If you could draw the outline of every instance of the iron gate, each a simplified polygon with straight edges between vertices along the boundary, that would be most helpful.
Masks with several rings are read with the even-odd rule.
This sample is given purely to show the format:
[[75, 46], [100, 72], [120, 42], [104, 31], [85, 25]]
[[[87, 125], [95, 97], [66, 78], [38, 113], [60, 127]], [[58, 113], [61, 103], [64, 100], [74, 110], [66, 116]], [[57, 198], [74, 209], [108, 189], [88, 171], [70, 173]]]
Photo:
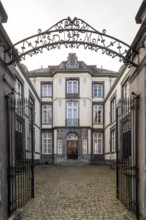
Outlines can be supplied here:
[[138, 180], [139, 176], [138, 163], [138, 112], [139, 100], [139, 96], [133, 94], [133, 96], [129, 99], [122, 100], [120, 104], [116, 109], [116, 135], [117, 157], [117, 197], [129, 210], [134, 212], [136, 215], [137, 219], [139, 219], [139, 213], [138, 190]]
[[[33, 156], [34, 152], [33, 129], [33, 103], [28, 100], [19, 100], [10, 96], [7, 96], [7, 121], [8, 135], [7, 133], [8, 141], [8, 148], [7, 146], [8, 154], [8, 210], [8, 214], [9, 216], [18, 209], [23, 207], [30, 199], [34, 197], [34, 160]], [[29, 143], [26, 144], [25, 135], [26, 117], [28, 122], [27, 126], [29, 127], [28, 135]]]

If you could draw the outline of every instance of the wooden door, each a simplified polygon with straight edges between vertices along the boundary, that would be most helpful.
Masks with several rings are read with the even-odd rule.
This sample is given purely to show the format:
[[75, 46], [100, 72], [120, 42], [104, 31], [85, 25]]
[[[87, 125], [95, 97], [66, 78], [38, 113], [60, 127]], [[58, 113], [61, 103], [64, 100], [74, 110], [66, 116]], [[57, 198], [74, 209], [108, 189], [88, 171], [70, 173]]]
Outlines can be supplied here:
[[70, 159], [78, 159], [78, 141], [76, 140], [71, 140], [67, 142], [67, 158]]

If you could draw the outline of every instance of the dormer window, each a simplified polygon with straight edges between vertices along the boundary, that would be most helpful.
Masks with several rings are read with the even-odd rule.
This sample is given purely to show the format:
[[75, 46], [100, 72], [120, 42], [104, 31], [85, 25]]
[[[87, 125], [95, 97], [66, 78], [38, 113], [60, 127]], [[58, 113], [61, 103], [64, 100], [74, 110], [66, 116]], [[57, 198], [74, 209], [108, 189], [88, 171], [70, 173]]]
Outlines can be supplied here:
[[73, 68], [74, 69], [79, 68], [79, 64], [77, 60], [76, 54], [74, 53], [69, 53], [68, 61], [66, 65], [67, 70], [68, 68], [72, 69]]

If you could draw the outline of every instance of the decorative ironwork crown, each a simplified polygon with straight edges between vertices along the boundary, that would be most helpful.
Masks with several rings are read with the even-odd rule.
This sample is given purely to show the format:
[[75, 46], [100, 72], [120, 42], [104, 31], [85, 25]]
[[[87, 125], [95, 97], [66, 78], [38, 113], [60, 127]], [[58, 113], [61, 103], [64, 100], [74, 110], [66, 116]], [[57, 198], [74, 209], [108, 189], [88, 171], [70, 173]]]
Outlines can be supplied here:
[[25, 60], [26, 55], [33, 56], [43, 52], [44, 49], [51, 50], [56, 48], [60, 49], [61, 45], [63, 45], [67, 48], [78, 48], [82, 46], [87, 49], [97, 52], [97, 51], [101, 51], [102, 53], [112, 57], [112, 58], [119, 57], [119, 61], [121, 61], [126, 64], [130, 66], [138, 66], [132, 60], [133, 54], [138, 53], [127, 44], [118, 39], [106, 34], [106, 30], [104, 28], [102, 32], [98, 31], [92, 27], [84, 21], [78, 18], [71, 19], [69, 16], [67, 19], [63, 19], [57, 23], [47, 30], [43, 32], [39, 29], [37, 34], [24, 39], [16, 43], [10, 48], [6, 50], [10, 55], [10, 59], [6, 64], [11, 64], [16, 62], [20, 62], [21, 60]]

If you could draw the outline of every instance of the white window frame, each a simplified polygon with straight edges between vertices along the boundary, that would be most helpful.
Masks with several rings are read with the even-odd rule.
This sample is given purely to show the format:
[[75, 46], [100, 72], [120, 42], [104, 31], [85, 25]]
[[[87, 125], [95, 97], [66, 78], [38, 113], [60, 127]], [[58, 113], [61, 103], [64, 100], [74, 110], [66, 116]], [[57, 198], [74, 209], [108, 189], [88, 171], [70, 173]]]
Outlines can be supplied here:
[[48, 104], [44, 104], [46, 105], [42, 105], [42, 124], [51, 124], [52, 122], [52, 105]]
[[130, 96], [129, 87], [129, 83], [127, 82], [123, 84], [122, 89], [123, 103], [125, 108], [123, 108], [123, 113], [125, 111], [126, 112], [130, 106]]
[[93, 123], [96, 124], [103, 124], [103, 105], [98, 104], [94, 104], [93, 107]]
[[67, 83], [67, 94], [78, 94], [78, 80], [68, 80]]
[[123, 86], [122, 91], [123, 89], [123, 98], [124, 98], [128, 99], [129, 97], [129, 83], [127, 81]]
[[116, 130], [115, 129], [111, 131], [111, 151], [114, 152], [116, 151]]
[[62, 154], [63, 152], [63, 139], [58, 139], [57, 142], [57, 150], [58, 154]]
[[19, 81], [19, 80], [16, 79], [15, 87], [16, 99], [16, 100], [19, 99], [19, 100], [22, 99], [22, 85]]
[[75, 125], [73, 126], [78, 125], [78, 102], [67, 102], [67, 117], [68, 125]]
[[22, 115], [23, 111], [22, 104], [22, 100], [23, 96], [22, 98], [22, 92], [23, 86], [21, 82], [17, 79], [16, 78], [15, 87], [15, 107], [17, 114], [18, 114]]
[[42, 154], [52, 154], [52, 133], [42, 133]]
[[42, 84], [42, 97], [51, 97], [52, 95], [52, 84], [47, 83], [43, 83], [45, 84]]
[[104, 87], [102, 83], [94, 83], [93, 86], [93, 97], [103, 98], [103, 87]]
[[115, 122], [116, 120], [116, 98], [114, 97], [111, 102], [111, 122]]
[[86, 138], [82, 138], [82, 150], [83, 154], [87, 154], [88, 152], [88, 139]]
[[93, 133], [93, 154], [103, 154], [103, 134], [101, 133]]

